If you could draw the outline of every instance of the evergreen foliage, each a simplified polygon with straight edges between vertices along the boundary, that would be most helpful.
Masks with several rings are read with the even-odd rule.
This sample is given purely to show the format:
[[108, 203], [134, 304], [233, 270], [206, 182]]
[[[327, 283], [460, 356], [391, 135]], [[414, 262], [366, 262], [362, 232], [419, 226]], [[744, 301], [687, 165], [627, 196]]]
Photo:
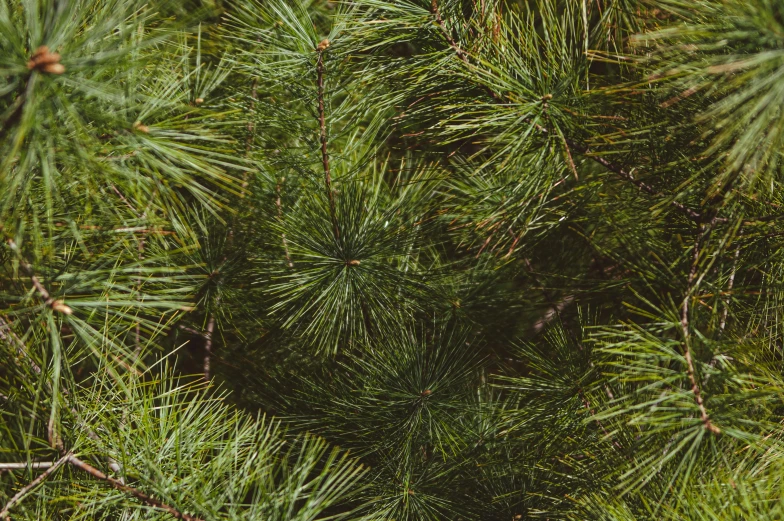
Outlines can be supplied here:
[[143, 2], [134, 0], [0, 0], [0, 441], [0, 519], [369, 520], [379, 521], [502, 520], [780, 519], [782, 515], [784, 376], [784, 230], [779, 230], [784, 176], [784, 4], [779, 0], [290, 0]]

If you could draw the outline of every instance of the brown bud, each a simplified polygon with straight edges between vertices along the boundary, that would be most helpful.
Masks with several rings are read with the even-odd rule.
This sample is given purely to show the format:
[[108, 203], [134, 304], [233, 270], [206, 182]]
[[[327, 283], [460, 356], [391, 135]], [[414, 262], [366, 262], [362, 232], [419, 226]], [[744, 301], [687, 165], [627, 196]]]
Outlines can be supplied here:
[[38, 47], [33, 55], [33, 57], [40, 56], [38, 55], [49, 53], [49, 49], [47, 45], [43, 45]]
[[61, 313], [65, 315], [72, 315], [72, 309], [59, 300], [54, 300], [51, 304], [51, 308], [55, 311]]
[[541, 99], [541, 101], [545, 101], [549, 100], [553, 98], [553, 95], [551, 94], [545, 94]]
[[59, 63], [61, 56], [57, 53], [50, 53], [48, 46], [39, 46], [31, 57], [27, 64], [27, 68], [33, 70], [50, 74], [61, 74], [65, 71], [65, 67]]
[[326, 50], [330, 45], [330, 41], [327, 39], [323, 39], [318, 45], [316, 50], [320, 52]]
[[423, 396], [428, 396], [433, 393], [432, 392], [430, 389], [425, 389], [421, 394]]
[[196, 105], [202, 104], [204, 101], [204, 99], [202, 98], [196, 98], [194, 101]]
[[346, 264], [349, 266], [358, 266], [362, 263], [361, 262], [360, 260], [351, 260], [346, 262]]
[[62, 64], [58, 63], [51, 63], [46, 65], [41, 68], [42, 72], [58, 75], [65, 72], [65, 68]]
[[35, 62], [36, 66], [43, 66], [45, 65], [59, 63], [60, 59], [60, 55], [57, 53], [47, 53], [49, 52], [34, 56], [32, 60]]
[[133, 128], [138, 131], [145, 133], [149, 133], [149, 127], [143, 124], [142, 123], [142, 122], [137, 120], [133, 125]]

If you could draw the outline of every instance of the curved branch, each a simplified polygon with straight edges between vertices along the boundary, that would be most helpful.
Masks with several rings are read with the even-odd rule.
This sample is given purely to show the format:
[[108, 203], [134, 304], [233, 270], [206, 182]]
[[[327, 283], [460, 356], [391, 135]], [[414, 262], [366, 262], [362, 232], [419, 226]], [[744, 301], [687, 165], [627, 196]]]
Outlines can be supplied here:
[[683, 352], [687, 365], [687, 375], [691, 384], [691, 389], [700, 412], [701, 419], [706, 430], [714, 434], [718, 434], [722, 431], [711, 420], [705, 406], [700, 387], [697, 382], [695, 369], [689, 344], [690, 335], [689, 314], [689, 302], [694, 286], [698, 266], [700, 250], [703, 241], [707, 235], [708, 231], [705, 225], [700, 225], [699, 230], [694, 245], [691, 265], [688, 277], [686, 294], [683, 300], [681, 308], [681, 325], [683, 336]]
[[169, 505], [146, 494], [133, 487], [127, 485], [116, 479], [109, 477], [96, 468], [74, 456], [68, 455], [68, 463], [82, 470], [97, 479], [105, 482], [114, 488], [130, 495], [147, 505], [166, 512], [176, 519], [181, 519], [185, 521], [205, 521], [202, 519], [180, 511]]
[[0, 513], [0, 520], [8, 519], [8, 513], [12, 507], [24, 498], [28, 493], [46, 480], [50, 476], [61, 466], [71, 458], [71, 454], [68, 453], [55, 462], [45, 471], [23, 488], [8, 501]]

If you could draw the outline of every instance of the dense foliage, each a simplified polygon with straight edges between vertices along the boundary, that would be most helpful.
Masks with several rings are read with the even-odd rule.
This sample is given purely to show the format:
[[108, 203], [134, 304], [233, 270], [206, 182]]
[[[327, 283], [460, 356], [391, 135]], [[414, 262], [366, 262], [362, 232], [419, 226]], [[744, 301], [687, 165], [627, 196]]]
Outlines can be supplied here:
[[0, 519], [371, 520], [772, 520], [784, 517], [784, 228], [779, 227], [784, 179], [784, 3], [780, 0], [247, 0], [228, 2], [109, 0], [0, 0], [0, 461]]

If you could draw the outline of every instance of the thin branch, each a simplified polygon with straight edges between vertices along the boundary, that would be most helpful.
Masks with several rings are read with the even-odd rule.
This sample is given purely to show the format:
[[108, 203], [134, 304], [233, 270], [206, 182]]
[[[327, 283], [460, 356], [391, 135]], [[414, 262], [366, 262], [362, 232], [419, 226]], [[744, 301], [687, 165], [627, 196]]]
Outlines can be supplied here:
[[[281, 198], [281, 184], [285, 181], [285, 177], [282, 177], [280, 181], [276, 185], [276, 203], [278, 220], [283, 223], [282, 203]], [[291, 259], [286, 237], [285, 233], [282, 233], [281, 236], [285, 255], [288, 267], [293, 269], [294, 265]]]
[[68, 459], [68, 463], [82, 470], [97, 479], [107, 483], [116, 489], [126, 493], [136, 498], [145, 504], [167, 513], [176, 519], [181, 519], [185, 521], [204, 521], [202, 518], [195, 517], [180, 511], [169, 505], [146, 494], [133, 487], [127, 485], [106, 475], [96, 468], [74, 456], [69, 455]]
[[533, 332], [536, 334], [540, 333], [545, 327], [548, 324], [556, 317], [560, 317], [560, 313], [575, 299], [574, 295], [566, 295], [556, 303], [552, 303], [546, 311], [533, 325]]
[[213, 315], [210, 315], [208, 321], [206, 329], [202, 335], [205, 340], [204, 348], [205, 352], [204, 357], [204, 372], [205, 380], [209, 380], [210, 376], [213, 334], [215, 325], [215, 319]]
[[698, 268], [700, 250], [702, 243], [708, 232], [708, 228], [704, 225], [700, 225], [693, 249], [692, 261], [688, 277], [686, 294], [681, 307], [681, 325], [683, 336], [683, 353], [687, 363], [687, 373], [692, 389], [695, 401], [699, 409], [702, 422], [706, 430], [714, 434], [718, 434], [722, 431], [717, 426], [712, 423], [705, 407], [701, 391], [697, 382], [695, 369], [689, 343], [690, 336], [689, 315], [689, 301], [692, 294]]
[[14, 102], [8, 114], [0, 127], [0, 142], [3, 142], [11, 128], [21, 120], [26, 103], [32, 96], [37, 77], [37, 73], [31, 73], [19, 95]]
[[[609, 161], [604, 157], [596, 154], [587, 146], [576, 142], [567, 138], [566, 143], [572, 148], [584, 156], [589, 158], [600, 164], [610, 171], [615, 173], [624, 179], [632, 183], [641, 191], [653, 196], [662, 198], [666, 196], [663, 192], [658, 191], [644, 182], [637, 179], [628, 171], [622, 167]], [[700, 223], [703, 219], [703, 215], [677, 201], [673, 200], [669, 203], [694, 222]], [[716, 223], [724, 220], [720, 218], [714, 218]]]
[[8, 501], [0, 513], [0, 520], [8, 519], [8, 513], [13, 506], [20, 501], [32, 490], [42, 483], [62, 465], [71, 459], [71, 454], [69, 453], [64, 456], [55, 462], [45, 471], [23, 488]]
[[13, 470], [36, 469], [47, 469], [51, 467], [56, 464], [56, 462], [46, 461], [37, 461], [35, 462], [20, 462], [0, 463], [0, 471]]
[[10, 324], [2, 317], [0, 317], [0, 339], [4, 340], [7, 343], [12, 343], [16, 346], [16, 350], [19, 357], [25, 359], [30, 365], [33, 371], [37, 374], [41, 374], [41, 369], [32, 359], [27, 352], [27, 347], [12, 329]]
[[6, 241], [10, 248], [18, 256], [19, 265], [22, 270], [30, 279], [37, 292], [46, 305], [54, 311], [67, 315], [72, 315], [72, 309], [61, 301], [56, 299], [52, 298], [48, 290], [43, 285], [35, 274], [32, 267], [22, 256], [20, 250], [15, 242], [10, 237], [6, 237]]
[[719, 328], [723, 331], [725, 328], [728, 315], [730, 297], [734, 283], [740, 251], [740, 245], [737, 245], [735, 250], [732, 267], [727, 286], [727, 297], [724, 302], [724, 307], [722, 311]]
[[[246, 158], [250, 157], [252, 146], [254, 140], [255, 122], [253, 119], [255, 113], [258, 96], [258, 77], [254, 77], [251, 88], [251, 99], [248, 118], [245, 156]], [[243, 180], [242, 185], [243, 191], [249, 186], [248, 178], [250, 172], [246, 169], [243, 174]]]
[[317, 54], [317, 82], [318, 114], [320, 133], [322, 163], [324, 175], [325, 188], [329, 202], [330, 208], [330, 215], [332, 222], [334, 235], [336, 240], [340, 238], [340, 232], [338, 224], [331, 177], [328, 150], [328, 142], [325, 115], [324, 84], [324, 73], [325, 69], [323, 56], [324, 52], [329, 45], [329, 41], [325, 39], [318, 46], [316, 50]]

